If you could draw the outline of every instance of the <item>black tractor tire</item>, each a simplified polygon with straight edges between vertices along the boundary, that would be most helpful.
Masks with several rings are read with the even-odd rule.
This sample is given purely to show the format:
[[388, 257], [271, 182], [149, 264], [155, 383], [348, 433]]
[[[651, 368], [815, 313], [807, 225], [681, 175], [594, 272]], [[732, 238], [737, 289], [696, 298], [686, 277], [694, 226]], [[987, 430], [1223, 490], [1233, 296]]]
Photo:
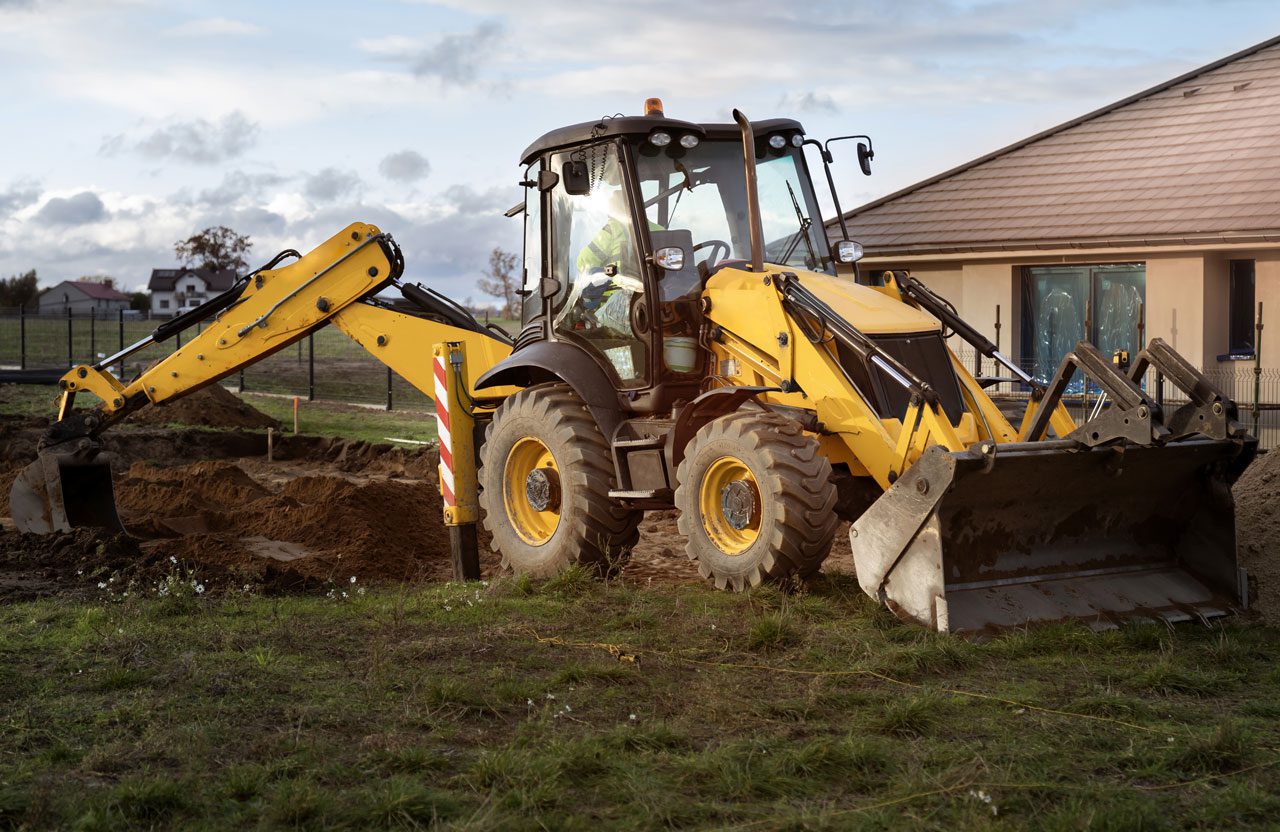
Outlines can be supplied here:
[[[738, 411], [711, 421], [694, 436], [679, 467], [675, 503], [680, 512], [677, 526], [687, 539], [686, 554], [718, 588], [741, 591], [764, 582], [779, 583], [806, 578], [817, 572], [829, 553], [839, 520], [835, 510], [837, 497], [831, 467], [814, 437], [807, 435], [796, 421], [772, 412]], [[717, 491], [714, 485], [726, 476], [733, 477], [733, 469], [739, 471], [755, 497], [745, 535], [726, 526], [732, 512], [725, 508], [717, 515], [714, 505], [727, 488], [743, 488], [733, 484]], [[709, 499], [713, 505], [710, 516], [703, 510]], [[729, 465], [729, 474], [717, 473]], [[744, 522], [739, 509], [736, 522]]]
[[[614, 484], [614, 468], [609, 446], [585, 404], [567, 385], [556, 383], [535, 386], [508, 397], [499, 407], [487, 429], [481, 455], [479, 500], [486, 528], [492, 536], [492, 546], [502, 557], [502, 566], [520, 574], [544, 577], [557, 574], [577, 563], [603, 576], [615, 574], [625, 563], [637, 541], [642, 512], [630, 509], [608, 495]], [[517, 469], [524, 451], [512, 454], [518, 444], [522, 449], [539, 442], [552, 459], [557, 478], [554, 530], [548, 530], [540, 512], [533, 519], [533, 525], [520, 523], [520, 512], [529, 510], [515, 502], [525, 498], [525, 482], [506, 482]]]

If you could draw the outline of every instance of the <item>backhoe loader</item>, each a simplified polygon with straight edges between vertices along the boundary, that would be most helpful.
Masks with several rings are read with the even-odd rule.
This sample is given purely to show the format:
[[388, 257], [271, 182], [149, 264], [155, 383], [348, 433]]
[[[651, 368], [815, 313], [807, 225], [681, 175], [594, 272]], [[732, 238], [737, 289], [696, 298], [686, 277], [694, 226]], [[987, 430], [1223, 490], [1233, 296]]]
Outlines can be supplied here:
[[[1256, 453], [1256, 441], [1237, 423], [1235, 405], [1162, 341], [1151, 340], [1126, 374], [1082, 341], [1047, 384], [1032, 378], [957, 315], [950, 304], [905, 272], [858, 275], [859, 246], [849, 238], [827, 243], [805, 151], [820, 158], [835, 200], [830, 151], [790, 119], [703, 124], [668, 118], [651, 99], [643, 116], [620, 116], [552, 130], [523, 151], [523, 200], [507, 214], [524, 222], [523, 326], [515, 337], [482, 326], [456, 303], [402, 279], [403, 260], [389, 234], [356, 223], [302, 258], [291, 251], [245, 277], [225, 295], [162, 326], [127, 354], [205, 319], [207, 327], [167, 358], [126, 384], [108, 371], [120, 355], [66, 373], [60, 407], [39, 459], [13, 486], [12, 513], [19, 528], [41, 533], [81, 525], [118, 525], [108, 471], [99, 458], [102, 430], [141, 407], [173, 401], [332, 323], [431, 396], [431, 345], [445, 341], [466, 343], [465, 403], [477, 425], [474, 458], [451, 460], [476, 474], [483, 520], [506, 568], [548, 576], [577, 563], [607, 574], [625, 562], [645, 510], [676, 508], [688, 556], [716, 587], [733, 590], [813, 576], [828, 555], [840, 521], [847, 519], [859, 584], [900, 617], [941, 631], [970, 632], [1058, 619], [1082, 619], [1103, 627], [1132, 615], [1177, 620], [1222, 615], [1247, 603], [1246, 579], [1236, 562], [1231, 484]], [[1027, 395], [1022, 418], [1010, 421], [949, 346], [961, 340], [991, 360]], [[1072, 420], [1061, 400], [1078, 372], [1104, 391], [1107, 404], [1081, 425]], [[1149, 367], [1185, 393], [1186, 404], [1166, 411], [1142, 386]], [[417, 311], [397, 311], [380, 298], [395, 286]], [[857, 136], [859, 165], [869, 171], [871, 140]], [[72, 407], [81, 392], [103, 400], [89, 411]]]

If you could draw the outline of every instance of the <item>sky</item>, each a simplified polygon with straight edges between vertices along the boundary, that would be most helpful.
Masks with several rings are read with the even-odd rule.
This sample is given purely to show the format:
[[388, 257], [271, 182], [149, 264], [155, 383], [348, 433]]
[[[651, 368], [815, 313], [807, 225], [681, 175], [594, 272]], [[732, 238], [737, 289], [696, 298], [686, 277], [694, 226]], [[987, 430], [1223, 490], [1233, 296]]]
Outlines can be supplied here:
[[839, 196], [846, 210], [1280, 33], [1280, 4], [1272, 0], [996, 0], [855, 0], [851, 2], [552, 0], [366, 0], [362, 3], [160, 0], [0, 0], [0, 77], [6, 81], [0, 119], [0, 277], [36, 268], [43, 286], [85, 275], [112, 275], [123, 289], [143, 288], [152, 268], [176, 266], [172, 244], [210, 225], [225, 224], [253, 238], [253, 266], [285, 248], [309, 249], [356, 220], [379, 224], [406, 250], [406, 277], [461, 299], [485, 300], [475, 285], [494, 246], [519, 250], [520, 223], [501, 214], [522, 198], [520, 152], [544, 131], [617, 113], [640, 114], [646, 97], [662, 97], [667, 116], [694, 121], [726, 121], [735, 106], [754, 118], [797, 117], [812, 138], [867, 132], [877, 151], [871, 178], [859, 174], [851, 145], [835, 145]]

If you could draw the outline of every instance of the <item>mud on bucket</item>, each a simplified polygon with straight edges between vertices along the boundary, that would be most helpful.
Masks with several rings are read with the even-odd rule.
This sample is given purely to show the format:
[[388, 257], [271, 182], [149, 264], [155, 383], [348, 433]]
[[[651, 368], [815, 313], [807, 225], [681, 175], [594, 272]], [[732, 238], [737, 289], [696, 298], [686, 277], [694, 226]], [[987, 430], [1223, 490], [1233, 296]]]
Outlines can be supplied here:
[[1244, 604], [1247, 596], [1243, 572], [1237, 568], [1231, 483], [1251, 457], [1252, 446], [1231, 441], [1194, 440], [1163, 446], [1085, 449], [1058, 442], [998, 446], [994, 459], [975, 451], [954, 453], [931, 447], [851, 528], [851, 542], [860, 585], [902, 618], [949, 633], [994, 630], [1040, 621], [1079, 619], [1097, 626], [1110, 626], [1125, 618], [1144, 617], [1172, 621], [1223, 615]]
[[18, 531], [39, 534], [68, 531], [82, 527], [99, 527], [123, 532], [116, 508], [110, 467], [106, 459], [98, 455], [80, 452], [70, 454], [42, 452], [37, 460], [25, 468], [14, 481], [9, 494], [10, 514]]

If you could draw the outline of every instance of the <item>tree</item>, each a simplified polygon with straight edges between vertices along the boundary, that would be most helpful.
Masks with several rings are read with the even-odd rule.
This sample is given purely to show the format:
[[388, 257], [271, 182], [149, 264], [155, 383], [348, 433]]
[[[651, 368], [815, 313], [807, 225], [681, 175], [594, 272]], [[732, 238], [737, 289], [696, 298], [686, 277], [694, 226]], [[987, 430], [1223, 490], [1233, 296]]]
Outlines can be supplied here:
[[151, 297], [149, 292], [130, 292], [130, 309], [142, 312], [148, 312], [151, 308]]
[[39, 291], [36, 271], [33, 269], [21, 275], [15, 275], [0, 281], [0, 307], [24, 307], [30, 309], [35, 308]]
[[252, 247], [252, 243], [248, 235], [242, 235], [225, 226], [214, 226], [206, 229], [184, 240], [176, 242], [174, 248], [176, 255], [183, 265], [213, 270], [233, 269], [238, 272], [247, 269], [248, 263], [244, 256]]
[[503, 250], [499, 247], [495, 247], [490, 255], [486, 276], [479, 279], [477, 284], [481, 291], [496, 298], [504, 304], [502, 313], [505, 318], [517, 318], [517, 305], [519, 284], [516, 274], [518, 255]]

